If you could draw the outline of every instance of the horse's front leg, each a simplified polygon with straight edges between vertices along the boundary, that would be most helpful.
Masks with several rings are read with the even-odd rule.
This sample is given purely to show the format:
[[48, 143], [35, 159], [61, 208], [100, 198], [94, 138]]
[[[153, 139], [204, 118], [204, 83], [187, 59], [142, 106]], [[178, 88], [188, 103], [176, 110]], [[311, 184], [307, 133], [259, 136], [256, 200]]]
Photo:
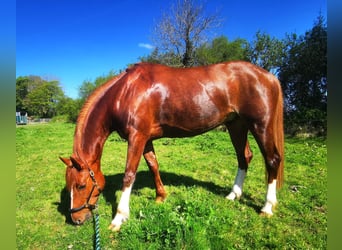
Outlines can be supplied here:
[[123, 183], [122, 194], [118, 205], [116, 214], [109, 227], [110, 230], [115, 231], [119, 231], [123, 222], [125, 222], [129, 217], [129, 201], [132, 188], [134, 181], [135, 181], [136, 173], [146, 142], [145, 138], [136, 133], [130, 137], [128, 141], [128, 145], [126, 165], [125, 174], [123, 179]]
[[[247, 168], [253, 156], [252, 152], [249, 145], [248, 140], [245, 147], [244, 156], [245, 157], [241, 157], [239, 161], [239, 166], [233, 187], [230, 193], [226, 198], [230, 200], [238, 199], [241, 197], [242, 193], [243, 185], [247, 172]], [[242, 166], [247, 166], [244, 168], [240, 167]]]
[[233, 145], [235, 149], [238, 161], [238, 171], [234, 183], [233, 187], [230, 193], [226, 197], [227, 199], [232, 200], [239, 199], [242, 194], [243, 185], [249, 164], [252, 159], [253, 155], [247, 137], [248, 129], [245, 123], [241, 120], [237, 120], [227, 125]]

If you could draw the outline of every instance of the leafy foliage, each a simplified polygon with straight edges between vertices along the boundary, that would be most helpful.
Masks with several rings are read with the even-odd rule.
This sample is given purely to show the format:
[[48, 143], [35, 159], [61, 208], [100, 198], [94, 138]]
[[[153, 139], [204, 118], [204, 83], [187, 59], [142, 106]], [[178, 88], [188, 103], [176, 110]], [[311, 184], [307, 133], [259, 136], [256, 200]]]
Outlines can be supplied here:
[[100, 76], [95, 79], [95, 81], [85, 80], [79, 88], [79, 95], [80, 99], [84, 102], [87, 98], [95, 89], [109, 80], [115, 76], [117, 74], [113, 71], [111, 71], [106, 75]]
[[208, 65], [216, 63], [234, 60], [247, 60], [247, 41], [243, 39], [237, 39], [231, 42], [229, 42], [227, 37], [223, 36], [216, 38], [209, 44], [205, 44], [200, 47], [196, 50], [196, 61], [198, 65]]
[[67, 117], [67, 121], [70, 122], [75, 123], [77, 120], [77, 118], [83, 103], [81, 99], [73, 99], [68, 97], [64, 97], [66, 98], [61, 99], [58, 105], [58, 114], [61, 115], [66, 115]]
[[24, 100], [26, 97], [28, 93], [28, 88], [30, 81], [29, 77], [18, 77], [16, 80], [16, 111], [27, 111], [25, 107], [24, 106]]
[[58, 103], [63, 97], [64, 99], [64, 94], [60, 86], [58, 81], [48, 81], [44, 80], [40, 77], [36, 76], [31, 76], [27, 77], [18, 77], [16, 83], [16, 111], [25, 111], [32, 115], [40, 117], [51, 117], [57, 114], [57, 109]]
[[286, 42], [286, 56], [280, 68], [279, 76], [284, 92], [286, 104], [286, 118], [289, 123], [299, 126], [305, 126], [309, 128], [317, 130], [322, 133], [326, 134], [327, 96], [327, 28], [323, 17], [319, 16], [312, 29], [307, 32], [304, 36], [297, 37], [296, 35], [288, 36]]
[[261, 31], [257, 31], [255, 36], [255, 40], [250, 43], [248, 49], [248, 57], [251, 62], [269, 71], [276, 73], [280, 66], [283, 58], [283, 49], [284, 45], [282, 41], [276, 38], [271, 38], [269, 34], [261, 33]]

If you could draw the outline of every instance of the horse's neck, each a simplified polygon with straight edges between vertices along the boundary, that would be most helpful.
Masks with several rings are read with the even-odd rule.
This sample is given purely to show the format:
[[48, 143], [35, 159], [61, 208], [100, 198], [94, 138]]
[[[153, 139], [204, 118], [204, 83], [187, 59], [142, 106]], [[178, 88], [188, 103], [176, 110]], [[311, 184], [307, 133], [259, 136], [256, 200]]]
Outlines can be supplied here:
[[[95, 125], [86, 126], [84, 130], [77, 128], [76, 129], [74, 141], [74, 153], [88, 162], [89, 165], [101, 159], [104, 144], [106, 140], [111, 132], [111, 130], [105, 131], [97, 126], [101, 123], [96, 122]], [[101, 129], [101, 132], [97, 132]]]
[[78, 119], [74, 137], [74, 153], [86, 160], [90, 164], [98, 161], [101, 159], [104, 143], [113, 130], [112, 123], [114, 118], [110, 115], [113, 113], [112, 106], [112, 100], [116, 98], [112, 95], [117, 92], [115, 87], [117, 83], [126, 73], [124, 72], [96, 89], [83, 106]]
[[91, 111], [78, 121], [75, 132], [74, 139], [74, 153], [78, 155], [85, 160], [90, 164], [100, 160], [102, 155], [103, 147], [107, 138], [112, 133], [111, 124], [111, 118], [109, 113], [102, 113], [107, 109], [102, 105], [100, 109], [95, 106], [101, 104], [97, 104], [92, 107]]

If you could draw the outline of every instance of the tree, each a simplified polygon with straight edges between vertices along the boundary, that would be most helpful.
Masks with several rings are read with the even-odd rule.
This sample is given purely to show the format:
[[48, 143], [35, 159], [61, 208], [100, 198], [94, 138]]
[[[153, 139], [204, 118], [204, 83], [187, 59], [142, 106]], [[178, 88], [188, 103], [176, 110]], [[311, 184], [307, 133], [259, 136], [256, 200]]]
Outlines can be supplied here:
[[67, 117], [67, 121], [70, 122], [76, 122], [77, 120], [78, 115], [82, 105], [82, 103], [81, 99], [73, 99], [69, 97], [63, 97], [59, 102], [57, 106], [57, 115], [66, 115]]
[[297, 35], [288, 36], [286, 42], [286, 56], [280, 69], [279, 76], [285, 95], [285, 99], [287, 106], [286, 115], [290, 123], [308, 127], [312, 129], [318, 129], [326, 131], [327, 87], [327, 27], [323, 16], [319, 15], [312, 29], [306, 32], [304, 36], [297, 37]]
[[255, 40], [250, 43], [248, 47], [248, 57], [249, 61], [265, 69], [274, 73], [278, 73], [277, 72], [282, 62], [283, 55], [284, 51], [284, 45], [282, 41], [276, 38], [271, 38], [269, 34], [261, 33], [261, 31], [257, 31], [255, 36]]
[[60, 99], [64, 97], [64, 94], [60, 86], [58, 81], [47, 81], [38, 76], [27, 76], [23, 77], [18, 77], [16, 80], [16, 111], [24, 111], [28, 112], [30, 116], [49, 117], [53, 117], [56, 113], [56, 108], [58, 103]]
[[162, 18], [155, 28], [154, 35], [154, 40], [157, 47], [164, 55], [172, 55], [174, 60], [176, 59], [173, 66], [183, 66], [188, 67], [194, 65], [194, 52], [202, 43], [206, 41], [209, 30], [219, 26], [220, 22], [218, 18], [217, 14], [207, 15], [204, 10], [204, 5], [193, 0], [177, 0], [176, 4], [172, 5], [169, 11], [163, 13]]
[[24, 100], [24, 105], [29, 112], [33, 115], [36, 115], [40, 117], [53, 117], [56, 113], [56, 109], [58, 102], [64, 95], [62, 90], [59, 85], [59, 82], [55, 81], [48, 82], [46, 81], [42, 81], [29, 92]]
[[80, 99], [85, 100], [93, 91], [96, 87], [95, 84], [88, 80], [85, 80], [79, 88], [78, 94], [80, 98]]
[[216, 38], [209, 44], [205, 44], [200, 47], [196, 50], [196, 65], [207, 65], [222, 62], [234, 60], [247, 60], [247, 41], [243, 39], [237, 39], [231, 42], [229, 42], [227, 37], [222, 36], [217, 38]]
[[16, 111], [18, 112], [20, 111], [27, 112], [27, 111], [24, 106], [24, 100], [26, 97], [28, 93], [28, 88], [30, 81], [29, 77], [18, 77], [16, 80]]
[[106, 75], [97, 77], [94, 82], [87, 80], [83, 81], [82, 85], [79, 88], [79, 95], [80, 99], [84, 102], [89, 95], [98, 87], [106, 82], [115, 76], [117, 74], [113, 71], [111, 71]]

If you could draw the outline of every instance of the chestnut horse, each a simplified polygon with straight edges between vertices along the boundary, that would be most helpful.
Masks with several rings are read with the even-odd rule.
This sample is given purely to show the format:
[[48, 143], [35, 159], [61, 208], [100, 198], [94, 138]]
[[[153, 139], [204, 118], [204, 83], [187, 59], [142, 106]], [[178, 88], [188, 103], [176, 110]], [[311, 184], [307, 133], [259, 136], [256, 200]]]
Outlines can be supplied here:
[[265, 160], [267, 185], [266, 202], [260, 213], [270, 217], [277, 202], [276, 189], [281, 186], [283, 179], [284, 152], [283, 115], [283, 98], [280, 84], [275, 76], [261, 68], [247, 62], [237, 61], [201, 67], [187, 68], [174, 68], [156, 64], [141, 63], [133, 66], [95, 90], [86, 101], [79, 115], [74, 136], [73, 155], [69, 158], [60, 158], [66, 165], [66, 187], [70, 191], [71, 203], [70, 213], [74, 224], [81, 224], [91, 216], [91, 211], [95, 206], [99, 196], [105, 185], [105, 180], [100, 168], [101, 155], [105, 141], [113, 131], [117, 131], [120, 136], [128, 141], [128, 146], [125, 173], [123, 180], [122, 194], [117, 208], [117, 212], [109, 227], [112, 231], [118, 231], [123, 223], [129, 216], [129, 199], [139, 163], [142, 155], [154, 176], [156, 191], [156, 201], [163, 201], [166, 197], [152, 141], [162, 137], [186, 137], [198, 135], [224, 124], [228, 130], [237, 155], [238, 169], [233, 187], [227, 199], [232, 200], [240, 198], [245, 177], [252, 155], [247, 139], [248, 130], [253, 134]]

